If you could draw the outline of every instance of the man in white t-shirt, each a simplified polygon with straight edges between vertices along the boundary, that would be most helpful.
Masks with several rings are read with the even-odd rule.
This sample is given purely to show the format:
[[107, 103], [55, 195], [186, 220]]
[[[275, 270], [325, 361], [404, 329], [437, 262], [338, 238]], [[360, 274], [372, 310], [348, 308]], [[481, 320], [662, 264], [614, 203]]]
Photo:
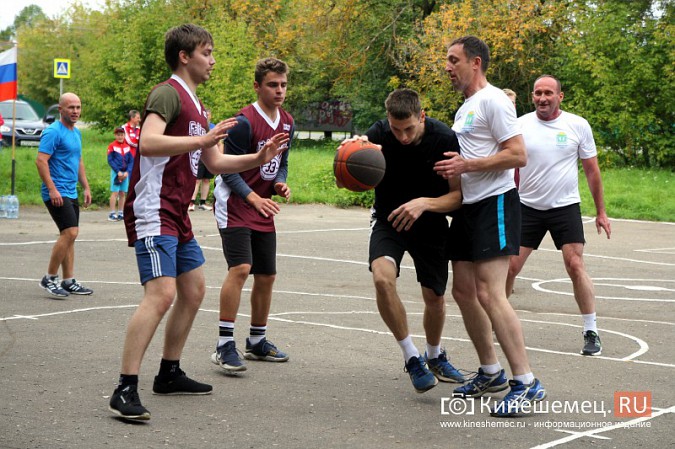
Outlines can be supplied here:
[[585, 238], [581, 216], [578, 173], [578, 160], [580, 159], [596, 208], [596, 228], [599, 235], [604, 230], [609, 240], [611, 233], [610, 223], [605, 210], [602, 181], [598, 164], [596, 147], [590, 125], [584, 118], [561, 110], [560, 105], [564, 96], [560, 81], [551, 75], [542, 75], [534, 83], [533, 100], [536, 110], [519, 118], [528, 154], [528, 164], [520, 170], [520, 195], [522, 220], [521, 243], [519, 255], [511, 257], [506, 287], [507, 296], [512, 293], [515, 278], [522, 269], [529, 255], [538, 248], [546, 232], [550, 232], [556, 248], [562, 251], [564, 263], [573, 285], [574, 296], [582, 315], [584, 344], [581, 354], [591, 356], [601, 354], [601, 343], [598, 333], [596, 321], [595, 299], [593, 283], [586, 271], [583, 258]]
[[[514, 180], [514, 168], [524, 166], [527, 159], [525, 147], [513, 105], [502, 90], [488, 83], [485, 75], [489, 62], [489, 48], [483, 41], [472, 35], [454, 40], [448, 48], [445, 70], [449, 75], [454, 88], [464, 94], [465, 102], [456, 113], [453, 128], [459, 140], [461, 154], [450, 152], [444, 154], [449, 158], [436, 164], [436, 171], [445, 178], [460, 175], [463, 203], [452, 220], [447, 254], [452, 261], [453, 279], [452, 294], [461, 311], [466, 328], [478, 354], [480, 365], [477, 375], [468, 383], [454, 390], [453, 395], [459, 397], [478, 397], [488, 392], [502, 391], [510, 387], [510, 392], [493, 408], [491, 415], [499, 417], [511, 417], [531, 410], [530, 403], [543, 400], [547, 393], [539, 380], [535, 378], [530, 368], [520, 321], [506, 297], [505, 288], [510, 256], [518, 254], [520, 243], [520, 203]], [[504, 370], [498, 360], [492, 336], [493, 329], [509, 363], [514, 380], [508, 382]]]

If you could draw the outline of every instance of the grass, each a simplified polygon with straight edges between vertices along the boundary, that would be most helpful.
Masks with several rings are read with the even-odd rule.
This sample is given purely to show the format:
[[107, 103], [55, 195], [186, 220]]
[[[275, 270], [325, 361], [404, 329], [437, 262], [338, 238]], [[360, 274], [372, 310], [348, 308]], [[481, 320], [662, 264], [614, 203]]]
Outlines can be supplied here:
[[[606, 207], [610, 218], [619, 218], [675, 222], [675, 175], [672, 171], [629, 168], [602, 169]], [[338, 142], [297, 140], [289, 156], [289, 173], [288, 182], [292, 190], [291, 203], [323, 203], [340, 207], [357, 206], [369, 207], [373, 200], [373, 192], [356, 193], [336, 188], [332, 171], [333, 156]], [[109, 170], [105, 150], [114, 137], [86, 128], [83, 133], [84, 159], [94, 204], [93, 208], [106, 207], [109, 196]], [[23, 205], [42, 205], [39, 191], [41, 183], [34, 163], [37, 150], [33, 148], [16, 148], [16, 178], [15, 191]], [[2, 148], [0, 152], [0, 193], [9, 195], [11, 187], [11, 148]], [[595, 209], [584, 175], [580, 171], [580, 190], [582, 198], [582, 214], [594, 217]]]

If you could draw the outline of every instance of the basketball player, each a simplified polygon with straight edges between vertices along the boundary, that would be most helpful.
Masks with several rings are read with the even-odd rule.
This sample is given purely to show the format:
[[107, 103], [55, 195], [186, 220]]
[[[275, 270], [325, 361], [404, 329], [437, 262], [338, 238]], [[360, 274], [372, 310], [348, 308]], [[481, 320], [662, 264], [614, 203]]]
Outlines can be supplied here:
[[[446, 214], [462, 205], [458, 181], [453, 179], [454, 186], [434, 173], [434, 163], [444, 158], [443, 152], [460, 150], [454, 132], [444, 123], [428, 117], [422, 109], [418, 93], [410, 89], [399, 89], [390, 93], [385, 102], [387, 118], [372, 125], [366, 133], [367, 140], [381, 146], [386, 162], [385, 174], [382, 180], [375, 188], [375, 201], [372, 213], [369, 249], [369, 264], [376, 292], [376, 300], [379, 313], [401, 348], [404, 360], [404, 370], [409, 374], [415, 391], [422, 393], [434, 387], [439, 381], [463, 383], [465, 377], [449, 363], [445, 350], [441, 348], [441, 336], [445, 318], [445, 291], [448, 278], [448, 262], [445, 256], [445, 241], [448, 225]], [[426, 336], [426, 352], [422, 357], [411, 338], [405, 308], [398, 294], [396, 285], [403, 256], [406, 250], [413, 259], [424, 305], [423, 325]]]
[[197, 87], [209, 79], [215, 63], [211, 33], [197, 26], [188, 24], [169, 29], [165, 37], [165, 58], [173, 73], [171, 78], [153, 88], [146, 101], [138, 157], [133, 169], [124, 216], [129, 245], [135, 247], [141, 283], [144, 287], [144, 296], [129, 322], [124, 346], [119, 384], [111, 397], [109, 407], [112, 412], [128, 420], [149, 420], [151, 414], [141, 403], [137, 390], [139, 369], [145, 352], [162, 318], [171, 309], [166, 325], [162, 361], [153, 385], [153, 393], [161, 395], [195, 394], [211, 394], [212, 387], [189, 378], [180, 367], [180, 357], [193, 321], [204, 296], [205, 282], [202, 266], [204, 259], [201, 249], [194, 238], [187, 209], [194, 189], [198, 160], [202, 159], [211, 172], [220, 173], [244, 170], [263, 164], [278, 155], [288, 140], [288, 134], [282, 133], [271, 136], [258, 153], [242, 156], [222, 155], [215, 146], [237, 122], [234, 118], [223, 121], [207, 132], [209, 128], [204, 107], [196, 95]]
[[[462, 153], [445, 153], [449, 158], [436, 163], [436, 170], [445, 177], [461, 176], [463, 204], [452, 220], [450, 232], [454, 244], [449, 246], [453, 273], [453, 295], [461, 311], [467, 331], [477, 351], [481, 365], [476, 376], [468, 383], [454, 390], [455, 395], [461, 397], [478, 397], [485, 393], [506, 390], [510, 385], [511, 391], [492, 409], [492, 415], [502, 417], [518, 415], [532, 402], [541, 400], [547, 395], [540, 381], [534, 377], [530, 368], [520, 322], [506, 296], [505, 287], [510, 255], [518, 255], [520, 239], [520, 205], [512, 168], [525, 166], [527, 158], [522, 135], [517, 123], [515, 108], [503, 91], [488, 83], [485, 75], [489, 62], [489, 48], [483, 41], [472, 35], [453, 40], [448, 49], [445, 69], [455, 89], [463, 93], [465, 101], [456, 113], [453, 128], [458, 138]], [[514, 379], [508, 382], [497, 357], [492, 336], [493, 329], [510, 365]]]
[[[276, 237], [274, 217], [280, 210], [279, 206], [271, 197], [276, 194], [288, 201], [292, 192], [286, 182], [288, 170], [288, 151], [264, 165], [250, 169], [239, 174], [217, 176], [214, 190], [216, 219], [222, 241], [222, 246], [228, 267], [228, 273], [221, 287], [220, 300], [219, 338], [211, 360], [227, 373], [236, 373], [247, 370], [239, 355], [234, 339], [234, 330], [243, 287], [249, 275], [254, 274], [251, 296], [251, 322], [244, 355], [245, 359], [273, 362], [286, 362], [290, 357], [267, 339], [267, 322], [272, 300], [272, 291], [276, 273]], [[253, 86], [258, 100], [239, 111], [236, 126], [229, 131], [225, 146], [226, 154], [254, 154], [279, 132], [293, 135], [294, 123], [292, 116], [281, 107], [286, 97], [288, 68], [285, 62], [274, 58], [258, 60], [255, 69]], [[290, 149], [290, 139], [283, 147]]]

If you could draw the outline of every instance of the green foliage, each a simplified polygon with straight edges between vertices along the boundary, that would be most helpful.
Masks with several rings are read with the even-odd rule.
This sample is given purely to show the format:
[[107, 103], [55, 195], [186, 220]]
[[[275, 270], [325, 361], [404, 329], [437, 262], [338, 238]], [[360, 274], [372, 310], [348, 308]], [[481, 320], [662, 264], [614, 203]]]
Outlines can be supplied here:
[[663, 16], [655, 17], [650, 2], [629, 2], [610, 0], [589, 5], [578, 4], [573, 13], [576, 19], [576, 31], [567, 35], [569, 52], [560, 56], [558, 69], [566, 95], [563, 105], [568, 109], [585, 117], [592, 125], [598, 145], [606, 148], [620, 157], [625, 165], [675, 167], [675, 156], [673, 152], [675, 109], [673, 101], [668, 101], [675, 89], [674, 65], [675, 57], [673, 14], [675, 7], [671, 2], [662, 12]]

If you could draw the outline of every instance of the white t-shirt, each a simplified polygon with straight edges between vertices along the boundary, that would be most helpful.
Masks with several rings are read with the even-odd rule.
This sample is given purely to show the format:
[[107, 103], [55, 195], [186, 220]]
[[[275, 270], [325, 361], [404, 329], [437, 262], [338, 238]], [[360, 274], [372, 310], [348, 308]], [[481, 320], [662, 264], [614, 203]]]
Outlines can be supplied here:
[[535, 209], [544, 210], [571, 205], [580, 202], [578, 183], [578, 159], [588, 159], [598, 155], [590, 125], [585, 118], [563, 111], [560, 116], [550, 121], [542, 121], [532, 112], [519, 118], [528, 155], [527, 165], [520, 169], [519, 193], [522, 204]]
[[[460, 146], [462, 157], [466, 159], [484, 158], [496, 154], [501, 143], [521, 133], [517, 120], [515, 109], [511, 101], [502, 90], [492, 85], [488, 85], [467, 99], [457, 112], [452, 129], [456, 132]], [[463, 198], [463, 203], [468, 204], [474, 203], [488, 197], [498, 195], [515, 188], [514, 175], [514, 169], [498, 171], [472, 172], [460, 175]]]

